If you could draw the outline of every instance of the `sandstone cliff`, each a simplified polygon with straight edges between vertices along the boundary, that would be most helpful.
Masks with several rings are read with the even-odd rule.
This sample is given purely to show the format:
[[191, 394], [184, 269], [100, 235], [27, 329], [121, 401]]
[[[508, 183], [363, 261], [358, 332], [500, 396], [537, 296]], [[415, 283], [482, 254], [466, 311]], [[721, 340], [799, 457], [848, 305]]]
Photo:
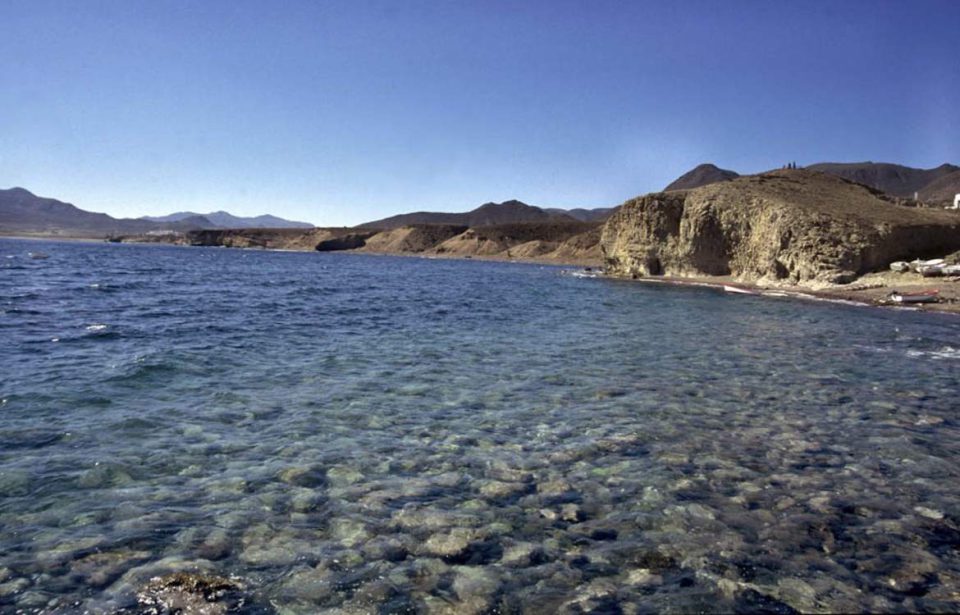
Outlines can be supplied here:
[[367, 240], [363, 248], [364, 251], [383, 253], [422, 253], [432, 249], [441, 243], [468, 230], [466, 225], [424, 224], [405, 226], [380, 232]]
[[902, 207], [876, 191], [838, 177], [807, 170], [782, 170], [754, 176], [748, 176], [687, 191], [651, 194], [628, 201], [604, 224], [600, 244], [608, 274], [631, 277], [654, 275], [688, 276], [731, 275], [743, 281], [773, 282], [812, 285], [850, 282], [859, 274], [886, 268], [891, 261], [940, 255], [960, 249], [960, 215], [946, 211]]

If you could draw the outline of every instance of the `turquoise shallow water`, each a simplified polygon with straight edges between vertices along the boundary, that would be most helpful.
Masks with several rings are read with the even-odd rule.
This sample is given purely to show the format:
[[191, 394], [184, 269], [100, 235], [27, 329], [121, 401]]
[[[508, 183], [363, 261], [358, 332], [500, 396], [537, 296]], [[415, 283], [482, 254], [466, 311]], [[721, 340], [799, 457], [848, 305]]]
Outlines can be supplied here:
[[[957, 394], [960, 389], [960, 320], [950, 317], [780, 300], [567, 276], [560, 268], [516, 264], [325, 254], [0, 240], [0, 611], [138, 613], [138, 593], [151, 578], [182, 570], [232, 578], [243, 590], [242, 612], [445, 612], [938, 611], [960, 609], [960, 445]], [[32, 261], [29, 251], [44, 251], [51, 258]]]

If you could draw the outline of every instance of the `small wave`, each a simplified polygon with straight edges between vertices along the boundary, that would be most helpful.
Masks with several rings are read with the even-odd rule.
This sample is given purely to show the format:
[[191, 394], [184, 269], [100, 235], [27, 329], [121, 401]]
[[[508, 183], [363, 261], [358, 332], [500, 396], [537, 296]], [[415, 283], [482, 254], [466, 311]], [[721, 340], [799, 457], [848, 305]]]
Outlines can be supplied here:
[[107, 324], [102, 324], [96, 323], [89, 325], [85, 328], [87, 331], [95, 332], [100, 331], [107, 329]]
[[591, 270], [561, 270], [559, 274], [579, 278], [596, 278], [603, 277], [603, 273], [599, 271]]
[[58, 442], [69, 434], [61, 431], [55, 431], [38, 428], [23, 430], [7, 429], [0, 432], [0, 445], [5, 449], [38, 449]]
[[130, 363], [119, 366], [115, 375], [107, 379], [109, 381], [137, 385], [149, 384], [158, 380], [165, 380], [178, 370], [178, 366], [173, 362], [159, 357], [137, 357]]
[[865, 352], [882, 353], [888, 353], [892, 351], [892, 348], [886, 348], [877, 346], [863, 345], [854, 345], [854, 348]]
[[939, 360], [960, 360], [960, 349], [949, 346], [945, 346], [937, 350], [920, 350], [912, 349], [907, 351], [907, 356], [912, 357], [927, 357]]

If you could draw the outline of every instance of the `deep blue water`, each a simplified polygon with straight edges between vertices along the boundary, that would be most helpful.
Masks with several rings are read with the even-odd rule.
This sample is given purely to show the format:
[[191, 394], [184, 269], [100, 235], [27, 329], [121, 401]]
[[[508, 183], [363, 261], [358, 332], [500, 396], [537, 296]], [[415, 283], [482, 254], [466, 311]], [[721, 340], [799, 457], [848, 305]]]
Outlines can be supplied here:
[[233, 578], [243, 587], [246, 611], [308, 613], [331, 607], [356, 612], [656, 612], [797, 610], [939, 611], [960, 609], [960, 403], [960, 318], [755, 297], [564, 275], [562, 268], [509, 263], [0, 239], [0, 610], [34, 612], [136, 612], [138, 591], [151, 578], [182, 570]]

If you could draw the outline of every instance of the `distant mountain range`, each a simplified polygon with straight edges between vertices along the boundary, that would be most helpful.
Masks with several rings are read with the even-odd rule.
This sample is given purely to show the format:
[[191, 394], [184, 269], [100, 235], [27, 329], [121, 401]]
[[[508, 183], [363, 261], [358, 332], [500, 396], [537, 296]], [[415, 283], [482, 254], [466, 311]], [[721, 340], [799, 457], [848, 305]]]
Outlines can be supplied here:
[[[887, 163], [861, 162], [857, 163], [820, 163], [807, 166], [806, 169], [834, 175], [898, 197], [909, 198], [916, 196], [921, 201], [933, 204], [943, 204], [951, 202], [956, 194], [960, 193], [960, 167], [947, 163], [932, 169], [922, 169]], [[701, 164], [683, 175], [666, 187], [664, 191], [686, 190], [713, 183], [729, 181], [740, 176], [736, 172], [719, 168], [712, 164]]]
[[[116, 219], [106, 214], [87, 212], [67, 203], [55, 199], [39, 197], [22, 188], [0, 190], [0, 231], [11, 233], [22, 232], [96, 237], [113, 234], [125, 234], [142, 233], [157, 229], [161, 226], [147, 221], [127, 219]], [[187, 225], [183, 223], [170, 224], [171, 230], [186, 230]]]
[[126, 235], [168, 231], [183, 231], [203, 229], [264, 227], [279, 228], [312, 228], [309, 224], [284, 220], [273, 216], [261, 216], [253, 218], [242, 218], [223, 212], [206, 215], [184, 212], [156, 218], [124, 219], [114, 218], [106, 214], [89, 212], [78, 208], [72, 204], [49, 198], [40, 197], [23, 188], [16, 187], [9, 189], [0, 189], [0, 233], [14, 234], [19, 233], [88, 237], [103, 237], [113, 235]]
[[417, 212], [398, 215], [358, 225], [359, 228], [388, 230], [412, 225], [433, 224], [461, 225], [469, 227], [477, 227], [508, 224], [553, 221], [596, 221], [604, 219], [614, 208], [609, 208], [564, 210], [560, 209], [544, 209], [526, 204], [517, 200], [511, 200], [500, 203], [486, 203], [471, 211], [460, 213], [432, 212]]
[[303, 222], [291, 221], [271, 215], [262, 215], [254, 217], [243, 217], [235, 216], [225, 211], [217, 211], [212, 213], [201, 214], [190, 212], [179, 212], [163, 216], [145, 216], [139, 219], [155, 222], [165, 223], [191, 221], [196, 224], [206, 220], [206, 225], [197, 228], [222, 228], [226, 229], [249, 228], [314, 228], [312, 224]]

